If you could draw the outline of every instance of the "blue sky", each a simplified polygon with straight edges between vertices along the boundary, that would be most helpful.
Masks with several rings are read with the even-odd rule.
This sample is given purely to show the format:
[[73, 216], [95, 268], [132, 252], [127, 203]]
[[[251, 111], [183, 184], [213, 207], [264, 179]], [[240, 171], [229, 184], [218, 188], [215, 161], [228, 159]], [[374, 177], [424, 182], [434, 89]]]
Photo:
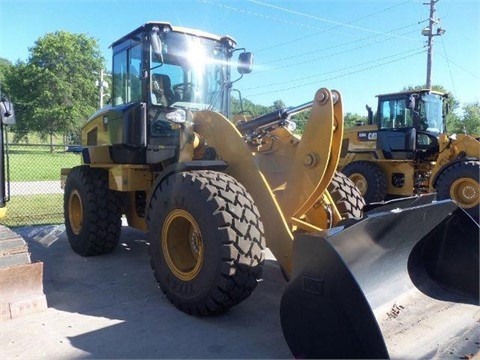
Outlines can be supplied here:
[[[84, 33], [98, 40], [109, 69], [111, 62], [109, 44], [145, 22], [156, 20], [168, 21], [174, 25], [196, 28], [221, 35], [232, 35], [240, 46], [255, 54], [255, 70], [235, 84], [245, 98], [259, 104], [270, 105], [280, 98], [289, 106], [295, 106], [312, 100], [315, 90], [323, 86], [342, 92], [345, 112], [365, 114], [365, 104], [375, 105], [375, 94], [400, 91], [404, 86], [425, 84], [427, 55], [426, 37], [421, 35], [421, 30], [428, 25], [429, 7], [423, 4], [426, 0], [339, 0], [335, 1], [309, 0], [284, 1], [266, 0], [178, 0], [174, 1], [116, 0], [0, 0], [0, 56], [14, 62], [28, 59], [29, 51], [37, 39], [50, 32], [61, 30], [77, 33]], [[447, 30], [445, 35], [434, 37], [432, 83], [444, 86], [463, 104], [480, 101], [480, 2], [476, 0], [440, 0], [436, 5], [436, 17], [440, 19], [439, 26]]]

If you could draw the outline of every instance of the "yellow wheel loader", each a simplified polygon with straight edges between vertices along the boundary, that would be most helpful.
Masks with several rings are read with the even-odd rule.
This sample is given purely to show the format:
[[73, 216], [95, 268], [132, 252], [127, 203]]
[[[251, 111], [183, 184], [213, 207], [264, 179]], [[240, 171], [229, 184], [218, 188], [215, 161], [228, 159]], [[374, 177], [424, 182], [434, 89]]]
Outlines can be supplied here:
[[[248, 121], [228, 121], [232, 79], [231, 68], [236, 66], [241, 75], [251, 72], [253, 55], [237, 48], [233, 39], [159, 22], [149, 22], [113, 43], [113, 104], [97, 111], [82, 129], [83, 165], [62, 171], [66, 233], [73, 250], [84, 257], [112, 252], [118, 243], [121, 230], [121, 216], [125, 215], [129, 225], [147, 232], [150, 260], [155, 278], [168, 299], [180, 310], [196, 316], [219, 314], [240, 303], [252, 293], [261, 278], [265, 246], [271, 250], [289, 281], [280, 306], [281, 323], [285, 338], [294, 356], [303, 358], [416, 357], [438, 350], [438, 344], [450, 344], [460, 331], [472, 332], [480, 315], [478, 303], [478, 226], [451, 199], [432, 203], [432, 197], [410, 198], [362, 212], [364, 201], [355, 185], [344, 175], [336, 171], [343, 138], [342, 98], [339, 92], [322, 88], [317, 91], [311, 103], [266, 114]], [[310, 118], [301, 140], [289, 130], [290, 116], [311, 107]], [[395, 335], [413, 329], [417, 332], [416, 347], [405, 344], [413, 339]], [[412, 219], [423, 219], [415, 229], [411, 229]], [[419, 321], [427, 316], [425, 305], [432, 314], [431, 320]], [[440, 326], [438, 331], [424, 331], [433, 324]], [[237, 62], [231, 61], [235, 51], [241, 51]]]
[[10, 200], [9, 181], [8, 151], [6, 131], [6, 126], [15, 124], [15, 115], [13, 105], [5, 96], [0, 95], [0, 322], [45, 310], [47, 306], [46, 298], [43, 292], [43, 262], [32, 263], [26, 242], [22, 237], [2, 224], [3, 220], [7, 214], [6, 203]]
[[378, 109], [375, 117], [369, 107], [368, 124], [355, 127], [345, 130], [339, 169], [353, 181], [361, 192], [367, 203], [382, 201], [391, 198], [437, 192], [437, 199], [452, 199], [463, 208], [478, 222], [479, 218], [480, 190], [479, 180], [480, 164], [480, 143], [478, 137], [462, 134], [449, 135], [446, 133], [447, 95], [439, 92], [427, 90], [415, 90], [404, 92], [378, 95]]

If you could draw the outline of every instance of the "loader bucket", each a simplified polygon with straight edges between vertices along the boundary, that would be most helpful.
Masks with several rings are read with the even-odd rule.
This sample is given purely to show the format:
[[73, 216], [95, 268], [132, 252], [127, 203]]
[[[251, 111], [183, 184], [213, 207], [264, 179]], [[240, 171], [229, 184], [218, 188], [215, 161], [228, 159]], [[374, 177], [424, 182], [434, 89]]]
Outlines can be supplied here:
[[460, 208], [449, 200], [425, 205], [425, 197], [418, 206], [411, 207], [411, 201], [399, 202], [395, 210], [382, 211], [378, 208], [361, 220], [346, 228], [334, 228], [327, 232], [295, 235], [292, 279], [282, 297], [280, 311], [282, 327], [286, 341], [296, 358], [430, 358], [446, 349], [440, 348], [451, 346], [454, 338], [463, 331], [477, 328], [480, 317], [479, 298], [479, 226]]

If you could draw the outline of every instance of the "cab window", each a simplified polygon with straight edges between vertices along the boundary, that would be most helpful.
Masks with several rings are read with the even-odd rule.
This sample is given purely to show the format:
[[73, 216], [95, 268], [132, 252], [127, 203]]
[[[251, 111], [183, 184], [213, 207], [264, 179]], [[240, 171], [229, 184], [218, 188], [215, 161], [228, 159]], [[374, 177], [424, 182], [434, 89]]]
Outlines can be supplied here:
[[412, 110], [407, 108], [406, 103], [406, 99], [394, 99], [392, 100], [385, 100], [380, 103], [380, 128], [385, 129], [400, 128], [413, 127], [413, 117]]
[[113, 60], [113, 105], [115, 106], [142, 100], [142, 87], [141, 76], [142, 72], [141, 63], [142, 48], [141, 43], [131, 48], [126, 49], [114, 55]]

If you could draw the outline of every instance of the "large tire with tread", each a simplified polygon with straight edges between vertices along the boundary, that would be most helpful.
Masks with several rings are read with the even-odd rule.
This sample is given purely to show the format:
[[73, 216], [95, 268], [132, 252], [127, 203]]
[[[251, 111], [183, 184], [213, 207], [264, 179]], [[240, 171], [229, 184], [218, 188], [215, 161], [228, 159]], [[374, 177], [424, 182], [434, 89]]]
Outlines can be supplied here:
[[118, 244], [121, 231], [121, 207], [119, 198], [114, 192], [108, 188], [108, 173], [102, 169], [93, 169], [88, 166], [79, 166], [73, 168], [67, 177], [64, 194], [64, 212], [66, 231], [71, 248], [81, 256], [92, 256], [106, 254], [112, 252]]
[[202, 170], [177, 173], [163, 180], [154, 192], [149, 206], [147, 218], [150, 260], [156, 280], [168, 299], [179, 309], [189, 314], [202, 316], [222, 313], [247, 298], [253, 291], [261, 278], [263, 268], [265, 241], [259, 212], [245, 188], [229, 175], [217, 171]]
[[[334, 224], [337, 226], [342, 225], [347, 226], [363, 216], [363, 208], [365, 205], [365, 201], [357, 187], [355, 185], [347, 176], [340, 172], [335, 172], [333, 177], [327, 189], [332, 199], [342, 218], [339, 224]], [[283, 267], [279, 267], [284, 278], [287, 282], [290, 281], [290, 277]]]
[[356, 161], [347, 165], [342, 169], [342, 173], [346, 175], [356, 185], [367, 204], [383, 201], [385, 199], [387, 190], [387, 180], [385, 175], [381, 168], [372, 162], [364, 161]]
[[365, 205], [365, 201], [359, 190], [351, 180], [347, 176], [340, 172], [336, 172], [331, 182], [328, 187], [328, 190], [333, 200], [343, 219], [361, 218], [363, 215], [363, 208]]
[[448, 199], [451, 198], [479, 223], [479, 212], [480, 194], [479, 175], [480, 161], [465, 161], [463, 162], [458, 162], [446, 168], [438, 177], [435, 186], [438, 200]]

